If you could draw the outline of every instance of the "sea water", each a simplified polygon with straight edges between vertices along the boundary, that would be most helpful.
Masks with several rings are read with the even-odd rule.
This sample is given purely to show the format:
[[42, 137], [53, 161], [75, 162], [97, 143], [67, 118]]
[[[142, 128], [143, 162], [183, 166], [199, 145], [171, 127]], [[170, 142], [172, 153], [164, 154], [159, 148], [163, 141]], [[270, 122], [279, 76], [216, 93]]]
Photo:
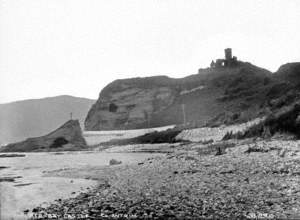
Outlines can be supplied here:
[[24, 153], [26, 157], [8, 157], [0, 158], [0, 166], [9, 167], [4, 169], [0, 169], [0, 177], [17, 177], [14, 182], [0, 182], [0, 219], [27, 219], [27, 217], [24, 213], [25, 209], [30, 211], [35, 207], [41, 205], [46, 206], [58, 199], [62, 199], [72, 197], [78, 195], [78, 192], [97, 185], [96, 181], [84, 179], [74, 179], [59, 177], [43, 177], [44, 172], [61, 169], [76, 168], [87, 166], [99, 166], [108, 165], [110, 159], [116, 159], [122, 161], [122, 164], [135, 163], [139, 162], [154, 156], [154, 154], [144, 153], [115, 153], [93, 152], [60, 152], [59, 154], [55, 153]]

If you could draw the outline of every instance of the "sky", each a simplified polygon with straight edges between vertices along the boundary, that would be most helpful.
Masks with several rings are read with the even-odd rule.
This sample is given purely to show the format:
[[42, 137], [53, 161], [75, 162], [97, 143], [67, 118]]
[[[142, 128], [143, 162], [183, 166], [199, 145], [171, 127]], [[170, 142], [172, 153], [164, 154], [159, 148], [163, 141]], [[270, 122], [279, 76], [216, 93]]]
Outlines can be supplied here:
[[116, 79], [134, 77], [142, 77], [156, 75], [166, 75], [177, 78], [197, 73], [197, 69], [208, 67], [212, 59], [224, 57], [224, 48], [231, 47], [234, 53], [240, 60], [247, 61], [274, 72], [284, 63], [300, 61], [300, 0], [159, 0], [0, 0], [0, 104], [18, 100], [47, 97], [61, 95], [70, 95], [97, 99], [100, 91], [106, 85]]

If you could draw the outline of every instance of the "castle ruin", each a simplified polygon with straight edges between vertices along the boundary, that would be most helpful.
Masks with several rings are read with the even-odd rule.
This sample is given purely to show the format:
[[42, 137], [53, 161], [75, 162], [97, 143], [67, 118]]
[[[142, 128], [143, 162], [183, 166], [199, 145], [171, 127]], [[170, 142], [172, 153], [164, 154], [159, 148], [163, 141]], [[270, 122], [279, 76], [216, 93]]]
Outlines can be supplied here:
[[237, 58], [236, 56], [232, 56], [232, 50], [231, 48], [227, 48], [224, 50], [225, 54], [225, 59], [217, 59], [216, 61], [212, 61], [210, 65], [211, 68], [229, 67], [235, 66], [237, 63]]

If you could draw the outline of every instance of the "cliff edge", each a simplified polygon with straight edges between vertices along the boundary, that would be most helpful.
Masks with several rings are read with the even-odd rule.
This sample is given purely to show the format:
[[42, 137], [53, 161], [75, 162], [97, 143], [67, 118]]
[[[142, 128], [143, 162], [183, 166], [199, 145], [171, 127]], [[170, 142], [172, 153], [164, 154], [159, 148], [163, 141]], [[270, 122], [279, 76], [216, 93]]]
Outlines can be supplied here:
[[85, 130], [108, 130], [133, 129], [163, 126], [173, 124], [192, 124], [203, 125], [217, 117], [221, 118], [226, 118], [227, 116], [240, 118], [245, 117], [250, 117], [249, 112], [251, 111], [257, 114], [257, 110], [265, 100], [266, 92], [273, 83], [271, 73], [266, 70], [245, 62], [236, 61], [234, 65], [228, 66], [219, 66], [211, 68], [200, 69], [198, 74], [192, 75], [182, 78], [170, 78], [166, 76], [158, 76], [117, 80], [106, 86], [101, 92], [97, 101], [89, 111], [85, 121]]

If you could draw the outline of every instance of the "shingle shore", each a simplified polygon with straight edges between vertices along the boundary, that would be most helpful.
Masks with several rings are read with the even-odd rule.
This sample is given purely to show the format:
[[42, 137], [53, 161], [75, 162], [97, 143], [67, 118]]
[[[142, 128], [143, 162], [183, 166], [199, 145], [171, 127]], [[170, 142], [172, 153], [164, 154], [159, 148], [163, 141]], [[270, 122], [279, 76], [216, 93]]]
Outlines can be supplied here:
[[213, 151], [209, 154], [201, 154], [204, 145], [198, 144], [178, 145], [174, 152], [162, 157], [155, 157], [138, 164], [113, 166], [109, 167], [91, 167], [87, 169], [76, 169], [56, 171], [47, 175], [63, 176], [75, 178], [91, 178], [99, 181], [99, 186], [84, 193], [80, 193], [77, 197], [58, 201], [46, 208], [39, 207], [35, 210], [38, 216], [67, 217], [73, 217], [90, 219], [113, 218], [117, 219], [142, 218], [221, 218], [300, 218], [300, 142], [275, 140], [266, 141], [260, 140], [251, 144], [239, 143], [234, 147], [226, 149], [226, 153], [218, 156]]

